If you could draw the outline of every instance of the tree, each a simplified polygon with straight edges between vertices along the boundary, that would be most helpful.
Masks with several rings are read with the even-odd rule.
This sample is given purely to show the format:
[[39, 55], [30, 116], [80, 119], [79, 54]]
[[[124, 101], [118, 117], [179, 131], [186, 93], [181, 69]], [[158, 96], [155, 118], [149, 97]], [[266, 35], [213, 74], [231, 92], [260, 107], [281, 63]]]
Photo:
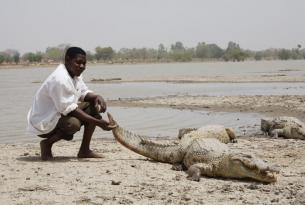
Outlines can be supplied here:
[[22, 57], [24, 61], [27, 61], [31, 63], [36, 62], [41, 62], [42, 58], [42, 53], [40, 52], [35, 53], [29, 52], [27, 53], [25, 53]]
[[4, 62], [5, 58], [3, 55], [0, 55], [0, 64], [2, 64]]
[[158, 60], [163, 59], [167, 56], [166, 55], [167, 52], [163, 44], [159, 44], [157, 54], [157, 58]]
[[54, 61], [58, 62], [63, 60], [65, 51], [66, 48], [64, 47], [48, 47], [46, 50], [45, 55], [48, 60]]
[[21, 53], [17, 52], [13, 55], [13, 60], [17, 65], [19, 63], [20, 59], [20, 54]]
[[208, 58], [215, 58], [217, 59], [222, 57], [224, 53], [223, 49], [221, 49], [218, 45], [214, 44], [207, 44], [208, 55], [207, 53]]
[[241, 49], [237, 43], [233, 42], [229, 42], [228, 45], [228, 46], [225, 52], [224, 57], [225, 60], [228, 61], [232, 60], [233, 61], [244, 61], [246, 59], [248, 55], [243, 51]]
[[224, 52], [220, 47], [215, 44], [205, 44], [203, 41], [202, 43], [198, 43], [195, 51], [196, 57], [204, 59], [205, 58], [210, 58], [208, 59], [215, 58], [217, 59], [222, 57]]
[[177, 50], [184, 50], [185, 49], [182, 42], [179, 41], [175, 43], [176, 44], [171, 45], [171, 49], [172, 51]]
[[260, 51], [256, 52], [255, 53], [255, 57], [254, 55], [255, 60], [261, 60], [263, 57], [263, 53]]
[[203, 59], [208, 57], [208, 49], [206, 44], [204, 43], [206, 42], [201, 42], [203, 43], [198, 43], [196, 47], [195, 53], [196, 57], [201, 58]]
[[110, 47], [103, 47], [105, 48], [100, 47], [96, 47], [95, 50], [96, 52], [95, 56], [97, 60], [100, 60], [101, 59], [105, 61], [106, 60], [112, 60], [114, 54], [114, 50]]
[[175, 61], [182, 62], [184, 62], [191, 61], [193, 56], [194, 50], [192, 49], [188, 49], [184, 48], [183, 43], [179, 41], [172, 45], [171, 46], [170, 58]]
[[281, 49], [278, 54], [279, 59], [284, 60], [288, 60], [291, 56], [291, 52], [287, 49]]

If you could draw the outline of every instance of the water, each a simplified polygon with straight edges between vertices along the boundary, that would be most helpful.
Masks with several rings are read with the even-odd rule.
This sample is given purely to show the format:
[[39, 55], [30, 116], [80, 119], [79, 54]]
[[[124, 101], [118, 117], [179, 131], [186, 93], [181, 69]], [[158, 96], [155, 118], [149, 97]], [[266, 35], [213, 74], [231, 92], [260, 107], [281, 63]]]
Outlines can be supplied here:
[[196, 63], [182, 63], [160, 64], [119, 65], [91, 66], [86, 70], [87, 79], [98, 78], [111, 78], [120, 77], [125, 80], [126, 79], [135, 78], [139, 79], [148, 78], [157, 78], [171, 76], [171, 77], [188, 76], [206, 76], [225, 75], [223, 76], [245, 75], [272, 74], [278, 73], [292, 76], [303, 75], [305, 74], [305, 60], [300, 60], [298, 61], [275, 61], [231, 62], [218, 62]]
[[305, 91], [305, 83], [129, 83], [107, 84], [92, 84], [88, 83], [87, 85], [94, 91], [103, 95], [108, 99], [128, 98], [130, 97], [139, 98], [159, 96], [180, 95], [188, 95], [195, 96], [199, 95], [214, 96], [221, 96], [260, 95], [304, 95]]
[[[261, 115], [253, 113], [235, 113], [217, 112], [195, 111], [160, 108], [138, 108], [116, 107], [109, 107], [108, 110], [118, 122], [123, 127], [133, 132], [151, 137], [160, 137], [177, 138], [179, 128], [194, 128], [209, 124], [222, 124], [235, 129], [238, 135], [243, 135], [245, 130], [249, 133], [257, 131], [260, 121]], [[34, 142], [42, 139], [34, 136], [25, 135], [23, 119], [5, 128], [5, 130], [1, 130], [0, 135], [1, 142], [9, 143], [16, 142]], [[97, 128], [94, 134], [94, 138], [113, 138], [111, 132], [107, 132]], [[75, 135], [74, 139], [81, 139], [83, 130], [82, 130]], [[102, 116], [106, 118], [105, 114]]]
[[[134, 78], [138, 79], [151, 77], [182, 76], [225, 75], [253, 75], [259, 73], [273, 73], [284, 72], [288, 75], [305, 75], [305, 61], [269, 61], [267, 62], [219, 63], [193, 63], [171, 64], [129, 65], [99, 65], [89, 66], [84, 74], [86, 82], [93, 78], [110, 78], [119, 77], [123, 79]], [[110, 84], [95, 84], [87, 83], [90, 88], [103, 95], [105, 99], [115, 99], [129, 97], [147, 97], [173, 95], [211, 95], [215, 96], [228, 95], [301, 95], [304, 93], [305, 83], [210, 83], [198, 84], [190, 83], [186, 84], [164, 83], [132, 83]], [[260, 116], [253, 114], [229, 113], [210, 113], [186, 111], [182, 111], [170, 109], [134, 108], [109, 108], [121, 123], [132, 130], [152, 136], [175, 136], [181, 127], [196, 127], [206, 123], [213, 122], [235, 127], [257, 123]], [[0, 69], [0, 97], [1, 95], [0, 108], [2, 114], [0, 120], [0, 143], [7, 142], [21, 142], [31, 140], [38, 140], [34, 138], [25, 137], [26, 117], [27, 111], [31, 105], [34, 94], [41, 84], [32, 82], [42, 82], [55, 68], [36, 68]], [[110, 137], [109, 133], [101, 132], [97, 132], [95, 136], [100, 137]], [[288, 68], [295, 71], [285, 72]]]

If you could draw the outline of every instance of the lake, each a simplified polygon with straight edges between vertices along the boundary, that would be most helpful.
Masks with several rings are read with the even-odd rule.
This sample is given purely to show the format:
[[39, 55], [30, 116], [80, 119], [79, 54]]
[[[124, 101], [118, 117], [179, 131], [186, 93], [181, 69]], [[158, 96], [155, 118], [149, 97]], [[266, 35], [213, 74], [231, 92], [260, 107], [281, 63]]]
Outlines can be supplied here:
[[[89, 65], [84, 74], [84, 79], [89, 82], [93, 78], [120, 78], [125, 79], [136, 78], [161, 77], [172, 76], [235, 75], [249, 75], [277, 73], [285, 72], [285, 74], [294, 76], [305, 75], [305, 61], [261, 61], [259, 62], [244, 62], [234, 63], [230, 62], [194, 63], [152, 64], [122, 65]], [[148, 97], [174, 95], [207, 95], [214, 96], [237, 95], [303, 95], [305, 92], [305, 83], [296, 83], [180, 83], [134, 83], [100, 84], [87, 83], [88, 87], [100, 94], [106, 99], [112, 99], [137, 97]], [[161, 108], [110, 108], [109, 109], [116, 117], [119, 122], [127, 128], [151, 136], [176, 136], [179, 128], [186, 127], [195, 127], [203, 125], [207, 123], [219, 123], [237, 128], [239, 133], [243, 133], [239, 127], [254, 125], [259, 123], [260, 115], [252, 113], [207, 113], [203, 111], [185, 111]], [[39, 138], [29, 137], [25, 136], [26, 116], [28, 110], [31, 105], [34, 94], [41, 84], [32, 82], [42, 82], [54, 69], [54, 67], [28, 67], [25, 68], [0, 69], [0, 94], [2, 99], [0, 103], [2, 114], [0, 121], [0, 143], [20, 142], [36, 140]], [[98, 131], [94, 137], [112, 137], [109, 133]]]

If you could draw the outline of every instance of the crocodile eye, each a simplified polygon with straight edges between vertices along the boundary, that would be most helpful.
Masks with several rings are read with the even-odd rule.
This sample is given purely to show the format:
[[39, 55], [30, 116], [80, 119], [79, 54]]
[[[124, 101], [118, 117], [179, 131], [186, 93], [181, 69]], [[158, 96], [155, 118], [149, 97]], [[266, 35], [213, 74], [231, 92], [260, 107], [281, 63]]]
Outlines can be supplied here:
[[247, 159], [252, 159], [253, 157], [253, 156], [249, 154], [245, 154], [243, 157]]
[[233, 159], [233, 163], [235, 164], [239, 164], [243, 162], [239, 159]]

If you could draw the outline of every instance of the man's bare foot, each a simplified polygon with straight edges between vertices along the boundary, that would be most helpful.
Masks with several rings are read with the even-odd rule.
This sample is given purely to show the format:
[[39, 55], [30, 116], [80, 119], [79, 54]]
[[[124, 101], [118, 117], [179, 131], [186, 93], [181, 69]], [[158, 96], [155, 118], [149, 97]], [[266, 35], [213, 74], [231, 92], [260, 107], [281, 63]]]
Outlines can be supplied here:
[[52, 146], [49, 145], [47, 141], [48, 140], [43, 140], [40, 142], [41, 154], [41, 159], [44, 161], [48, 160], [52, 160], [53, 158], [52, 152], [51, 149]]
[[81, 152], [81, 151], [79, 152], [77, 157], [80, 158], [104, 158], [104, 156], [100, 154], [98, 154], [93, 151], [90, 150], [86, 152]]

